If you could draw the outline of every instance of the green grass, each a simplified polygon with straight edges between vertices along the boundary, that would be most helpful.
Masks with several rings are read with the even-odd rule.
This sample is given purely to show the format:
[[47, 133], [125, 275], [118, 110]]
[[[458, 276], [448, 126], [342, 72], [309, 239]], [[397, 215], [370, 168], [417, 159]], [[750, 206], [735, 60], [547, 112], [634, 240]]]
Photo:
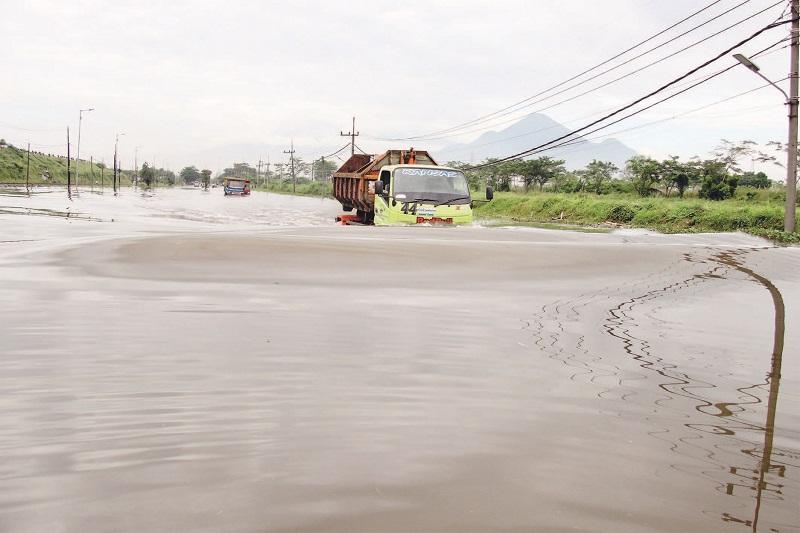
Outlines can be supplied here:
[[501, 219], [527, 223], [556, 222], [586, 225], [620, 226], [646, 228], [669, 233], [686, 232], [714, 232], [743, 231], [767, 237], [780, 242], [798, 242], [798, 234], [787, 234], [783, 232], [783, 204], [780, 199], [763, 195], [761, 200], [740, 198], [717, 202], [694, 199], [662, 198], [642, 198], [630, 196], [602, 196], [583, 194], [540, 193], [536, 194], [498, 193], [492, 202], [477, 205], [476, 216], [483, 219]]
[[[67, 185], [67, 163], [66, 158], [31, 152], [30, 161], [30, 184], [35, 185]], [[13, 147], [0, 148], [0, 184], [25, 184], [26, 180], [27, 160], [27, 151]], [[103, 181], [107, 187], [112, 185], [112, 170], [108, 168], [102, 171], [98, 164], [90, 165], [89, 161], [80, 161], [80, 186], [88, 186], [93, 179], [99, 187], [101, 180], [101, 173], [104, 177]], [[127, 186], [130, 182], [128, 173], [122, 172], [122, 184]], [[71, 164], [71, 172], [74, 181], [76, 169], [74, 160]], [[45, 177], [49, 174], [49, 178]]]
[[316, 181], [312, 182], [301, 182], [296, 185], [296, 192], [293, 192], [293, 185], [291, 181], [273, 181], [255, 188], [257, 190], [280, 193], [332, 198], [332, 187], [331, 182], [320, 182]]

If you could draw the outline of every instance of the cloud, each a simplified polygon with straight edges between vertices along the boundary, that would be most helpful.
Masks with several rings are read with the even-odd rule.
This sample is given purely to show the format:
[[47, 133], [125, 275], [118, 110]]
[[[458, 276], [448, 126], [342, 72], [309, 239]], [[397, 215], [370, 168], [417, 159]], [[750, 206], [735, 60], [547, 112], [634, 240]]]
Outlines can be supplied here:
[[[91, 105], [98, 109], [84, 121], [82, 152], [110, 159], [115, 131], [125, 131], [124, 152], [136, 146], [174, 164], [223, 165], [230, 163], [195, 159], [230, 145], [281, 147], [294, 138], [299, 148], [313, 153], [339, 144], [338, 132], [349, 127], [351, 116], [356, 115], [366, 149], [385, 147], [374, 138], [411, 135], [457, 124], [516, 102], [607, 58], [698, 8], [694, 1], [605, 0], [601, 2], [485, 1], [467, 0], [389, 2], [360, 0], [344, 4], [318, 1], [120, 1], [82, 0], [67, 4], [56, 0], [32, 0], [6, 4], [0, 28], [8, 47], [0, 57], [0, 70], [8, 74], [0, 92], [0, 111], [5, 123], [30, 129], [55, 129], [53, 133], [41, 132], [33, 140], [42, 144], [61, 142], [63, 125], [77, 126], [77, 109]], [[779, 9], [633, 77], [546, 112], [558, 120], [566, 120], [630, 100], [688, 69], [779, 13]], [[748, 72], [738, 72], [672, 102], [668, 109], [678, 111], [759, 85]], [[690, 152], [685, 127], [700, 128], [698, 123], [677, 122], [653, 134], [625, 140], [633, 146], [648, 146], [661, 153]], [[781, 117], [766, 115], [749, 119], [744, 132], [763, 140], [781, 137], [785, 128]], [[746, 7], [692, 35], [702, 37], [768, 5]], [[703, 151], [734, 126], [730, 120], [703, 127]], [[765, 59], [761, 71], [782, 77], [786, 61], [781, 53]], [[641, 60], [655, 59], [692, 41], [690, 36]], [[769, 95], [761, 92], [741, 107], [768, 103]], [[20, 137], [23, 130], [2, 130], [7, 139]], [[721, 6], [696, 20], [703, 20], [723, 10]], [[760, 46], [779, 37], [775, 34], [754, 44]], [[241, 156], [253, 159], [266, 154], [246, 153]]]

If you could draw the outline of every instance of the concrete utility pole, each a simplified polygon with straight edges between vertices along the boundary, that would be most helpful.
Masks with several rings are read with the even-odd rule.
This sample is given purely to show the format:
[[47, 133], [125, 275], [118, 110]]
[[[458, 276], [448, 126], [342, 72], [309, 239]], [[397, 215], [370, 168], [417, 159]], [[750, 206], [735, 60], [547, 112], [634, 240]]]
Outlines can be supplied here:
[[119, 137], [125, 135], [125, 133], [116, 133], [115, 139], [114, 160], [114, 177], [113, 186], [114, 194], [117, 195], [118, 183], [120, 179], [119, 172], [118, 148]]
[[85, 109], [79, 109], [79, 126], [77, 146], [76, 165], [76, 188], [79, 182], [80, 158], [80, 150], [81, 136], [82, 114], [84, 112], [90, 112], [94, 110], [94, 108], [89, 108]]
[[351, 132], [345, 133], [340, 131], [340, 136], [349, 137], [351, 138], [351, 156], [354, 155], [355, 145], [355, 138], [361, 134], [355, 130], [355, 117], [353, 117], [352, 122], [352, 127]]
[[752, 61], [741, 53], [732, 55], [737, 61], [781, 92], [788, 107], [789, 129], [788, 127], [786, 193], [784, 230], [789, 233], [796, 231], [796, 218], [798, 139], [798, 63], [800, 59], [800, 41], [798, 37], [800, 30], [800, 22], [798, 18], [800, 14], [800, 0], [791, 0], [791, 34], [790, 57], [790, 90], [789, 95], [779, 86], [760, 72], [760, 68]]
[[268, 183], [269, 181], [270, 166], [269, 155], [265, 164], [266, 169], [265, 174], [265, 183]]
[[71, 172], [70, 151], [70, 142], [69, 127], [67, 127], [67, 181], [68, 197], [72, 198], [71, 197]]
[[296, 193], [296, 179], [294, 161], [294, 155], [295, 151], [293, 147], [293, 139], [291, 142], [291, 147], [289, 151], [283, 151], [284, 154], [290, 154], [291, 168], [291, 174], [293, 182], [293, 193]]
[[27, 157], [26, 178], [26, 191], [29, 195], [30, 189], [29, 179], [30, 169], [30, 141], [27, 145]]
[[789, 128], [786, 195], [785, 232], [792, 232], [796, 231], [796, 205], [797, 183], [797, 171], [798, 117], [798, 64], [800, 57], [800, 48], [799, 44], [800, 22], [798, 18], [800, 14], [800, 0], [791, 0], [791, 15], [792, 19], [791, 28], [790, 71], [790, 93], [788, 101], [789, 109]]
[[257, 165], [256, 174], [256, 185], [258, 185], [261, 174], [262, 160], [259, 158]]

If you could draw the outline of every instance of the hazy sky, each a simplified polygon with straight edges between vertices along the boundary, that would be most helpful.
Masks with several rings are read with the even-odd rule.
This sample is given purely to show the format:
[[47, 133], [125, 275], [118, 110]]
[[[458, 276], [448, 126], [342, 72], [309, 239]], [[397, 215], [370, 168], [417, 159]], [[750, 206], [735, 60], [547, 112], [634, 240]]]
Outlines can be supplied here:
[[[281, 159], [292, 138], [298, 154], [308, 159], [345, 144], [338, 131], [349, 129], [351, 116], [357, 116], [358, 144], [369, 152], [389, 146], [431, 148], [476, 137], [480, 131], [461, 137], [432, 141], [379, 141], [389, 137], [406, 137], [446, 128], [489, 113], [536, 93], [610, 57], [711, 2], [683, 0], [459, 1], [208, 1], [0, 0], [0, 73], [0, 136], [20, 145], [30, 140], [39, 150], [62, 152], [67, 124], [77, 131], [78, 108], [95, 107], [83, 120], [81, 156], [112, 159], [115, 132], [124, 132], [120, 146], [126, 166], [132, 165], [134, 146], [139, 146], [139, 158], [178, 169], [187, 163], [218, 169], [235, 160]], [[638, 151], [660, 157], [706, 155], [722, 137], [763, 142], [786, 137], [786, 119], [781, 95], [771, 87], [693, 114], [616, 136]], [[708, 59], [782, 15], [784, 2], [747, 22], [632, 77], [544, 112], [571, 127], [583, 125], [588, 115], [630, 101]], [[740, 67], [629, 121], [610, 128], [610, 132], [669, 117], [764, 84], [760, 79]], [[662, 57], [770, 6], [774, 1], [750, 0], [729, 14], [636, 61], [568, 93], [524, 110], [533, 111]], [[744, 1], [722, 0], [706, 12], [636, 51], [643, 51]], [[780, 80], [788, 74], [788, 48], [757, 60], [764, 74]], [[788, 35], [788, 26], [769, 31], [741, 49], [745, 54], [754, 52]], [[710, 73], [735, 61], [727, 58], [701, 72]]]

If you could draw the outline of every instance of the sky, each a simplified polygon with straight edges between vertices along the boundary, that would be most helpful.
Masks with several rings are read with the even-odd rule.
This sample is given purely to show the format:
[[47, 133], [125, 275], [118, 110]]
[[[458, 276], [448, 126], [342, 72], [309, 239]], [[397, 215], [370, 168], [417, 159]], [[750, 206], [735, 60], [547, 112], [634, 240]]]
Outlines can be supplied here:
[[[180, 1], [0, 0], [0, 138], [44, 152], [65, 153], [66, 126], [71, 127], [73, 146], [77, 139], [79, 109], [92, 107], [81, 123], [81, 156], [111, 161], [117, 132], [123, 166], [132, 167], [134, 158], [176, 170], [188, 164], [217, 171], [236, 161], [284, 161], [291, 142], [305, 161], [343, 147], [355, 115], [358, 147], [372, 153], [391, 147], [435, 150], [448, 144], [471, 140], [488, 129], [502, 129], [508, 122], [643, 66], [752, 16], [750, 20], [623, 80], [542, 112], [573, 129], [605, 110], [624, 105], [696, 67], [780, 17], [787, 3], [764, 0], [720, 0], [696, 17], [597, 70], [592, 75], [641, 53], [731, 9], [727, 14], [626, 65], [570, 91], [500, 119], [479, 124], [462, 135], [438, 139], [407, 139], [461, 124], [523, 100], [604, 61], [709, 4], [714, 0], [576, 0], [572, 2], [500, 0], [493, 2], [465, 0], [350, 1], [346, 2], [211, 0]], [[614, 136], [639, 152], [651, 156], [707, 157], [723, 138], [764, 143], [786, 137], [786, 113], [782, 95], [771, 86], [681, 117], [685, 112], [764, 85], [761, 79], [741, 66], [602, 133], [609, 133], [656, 121], [661, 123], [631, 130]], [[778, 81], [788, 76], [788, 47], [757, 58], [762, 73]], [[747, 56], [788, 36], [785, 24], [736, 49]], [[694, 79], [736, 63], [729, 55], [689, 78]], [[767, 171], [771, 177], [781, 178], [782, 168], [749, 162], [743, 166]]]

